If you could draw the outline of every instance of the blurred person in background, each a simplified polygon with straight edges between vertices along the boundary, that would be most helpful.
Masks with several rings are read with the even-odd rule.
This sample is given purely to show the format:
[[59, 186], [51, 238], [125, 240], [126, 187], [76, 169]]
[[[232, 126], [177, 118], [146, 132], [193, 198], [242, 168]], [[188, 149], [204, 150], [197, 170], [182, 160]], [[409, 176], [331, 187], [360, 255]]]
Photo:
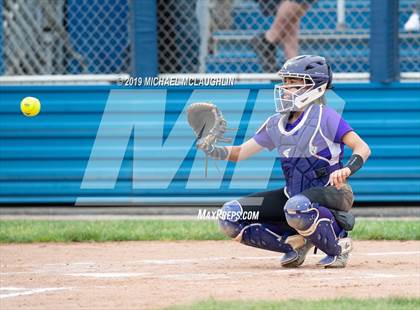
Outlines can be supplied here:
[[298, 40], [300, 20], [306, 13], [310, 9], [310, 5], [318, 0], [256, 0], [259, 4], [262, 12], [265, 16], [269, 16], [276, 12], [274, 20], [269, 30], [256, 36], [251, 40], [251, 44], [260, 61], [263, 72], [273, 72], [278, 70], [276, 60], [276, 48], [278, 44], [282, 45], [284, 52], [284, 57], [287, 59], [293, 58], [299, 54], [299, 44]]
[[212, 13], [212, 21], [214, 30], [224, 30], [231, 29], [233, 21], [232, 20], [232, 8], [234, 0], [210, 0], [210, 4]]

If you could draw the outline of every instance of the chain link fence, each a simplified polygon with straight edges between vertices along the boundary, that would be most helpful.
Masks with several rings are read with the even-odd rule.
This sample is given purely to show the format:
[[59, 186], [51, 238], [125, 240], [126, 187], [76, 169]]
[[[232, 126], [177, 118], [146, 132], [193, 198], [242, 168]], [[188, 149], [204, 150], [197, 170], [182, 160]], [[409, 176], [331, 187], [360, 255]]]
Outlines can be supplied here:
[[[370, 0], [173, 0], [157, 0], [158, 49], [159, 73], [246, 73], [275, 72], [287, 58], [300, 54], [319, 54], [325, 56], [332, 64], [334, 72], [369, 72]], [[99, 74], [130, 73], [132, 61], [131, 57], [130, 0], [2, 0], [4, 75]], [[400, 68], [402, 72], [420, 72], [420, 30], [405, 29], [405, 25], [412, 15], [419, 0], [400, 0], [399, 16]]]
[[129, 0], [3, 0], [3, 47], [5, 75], [40, 75], [63, 74], [104, 74], [129, 72], [130, 62], [129, 17]]
[[399, 19], [398, 23], [399, 27], [399, 42], [400, 64], [400, 72], [420, 72], [420, 22], [418, 14], [420, 13], [420, 0], [400, 0], [399, 7]]
[[[335, 72], [369, 72], [370, 0], [296, 0], [292, 1], [268, 0], [199, 0], [195, 1], [181, 0], [161, 0], [159, 4], [159, 67], [161, 73], [186, 73], [190, 72], [211, 73], [246, 73], [275, 72], [285, 60], [298, 54], [320, 54], [329, 59]], [[400, 26], [400, 39], [401, 71], [419, 71], [419, 31], [404, 31], [404, 24], [412, 13], [416, 0], [400, 0], [399, 22]]]

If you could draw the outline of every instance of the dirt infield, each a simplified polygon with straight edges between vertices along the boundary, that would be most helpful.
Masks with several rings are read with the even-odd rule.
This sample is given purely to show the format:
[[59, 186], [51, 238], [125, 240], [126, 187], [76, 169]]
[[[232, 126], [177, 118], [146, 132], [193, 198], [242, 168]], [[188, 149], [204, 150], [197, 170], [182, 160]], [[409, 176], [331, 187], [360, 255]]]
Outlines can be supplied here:
[[395, 241], [357, 241], [348, 268], [335, 270], [318, 268], [314, 265], [323, 255], [309, 255], [304, 265], [297, 269], [285, 269], [280, 267], [277, 253], [252, 248], [228, 241], [184, 241], [180, 242], [140, 242], [6, 245], [0, 246], [0, 309], [7, 309], [153, 309], [175, 304], [188, 303], [208, 298], [223, 299], [258, 299], [269, 300], [294, 298], [373, 297], [393, 296], [420, 297], [420, 241], [401, 242]]

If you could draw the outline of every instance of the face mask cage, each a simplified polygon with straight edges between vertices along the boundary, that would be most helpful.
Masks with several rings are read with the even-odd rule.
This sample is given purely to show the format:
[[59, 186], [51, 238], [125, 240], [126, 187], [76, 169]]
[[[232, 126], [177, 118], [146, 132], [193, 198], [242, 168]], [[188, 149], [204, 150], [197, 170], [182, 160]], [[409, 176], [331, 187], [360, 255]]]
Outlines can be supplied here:
[[[295, 111], [300, 109], [303, 107], [295, 105], [298, 102], [302, 102], [305, 100], [299, 100], [306, 97], [307, 93], [311, 91], [314, 87], [315, 83], [309, 74], [292, 74], [294, 73], [282, 74], [280, 73], [280, 77], [282, 78], [282, 83], [275, 85], [274, 94], [274, 100], [275, 104], [276, 112], [285, 113], [291, 111]], [[288, 84], [284, 83], [286, 78], [293, 78], [302, 80], [298, 83]]]

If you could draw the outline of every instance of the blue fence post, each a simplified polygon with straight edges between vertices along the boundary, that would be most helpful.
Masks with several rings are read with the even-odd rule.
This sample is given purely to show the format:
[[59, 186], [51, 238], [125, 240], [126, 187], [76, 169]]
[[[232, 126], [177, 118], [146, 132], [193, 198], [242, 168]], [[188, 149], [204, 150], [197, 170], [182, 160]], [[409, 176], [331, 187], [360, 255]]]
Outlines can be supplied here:
[[132, 72], [133, 76], [138, 76], [142, 77], [149, 76], [156, 76], [158, 73], [158, 62], [157, 33], [157, 0], [132, 0], [131, 11], [132, 21], [131, 42]]
[[0, 75], [3, 75], [4, 73], [4, 62], [3, 45], [3, 40], [4, 42], [3, 33], [3, 0], [0, 0]]
[[370, 78], [371, 82], [389, 83], [394, 81], [399, 80], [399, 68], [400, 64], [399, 57], [398, 20], [399, 0], [371, 0], [371, 16], [370, 39]]

